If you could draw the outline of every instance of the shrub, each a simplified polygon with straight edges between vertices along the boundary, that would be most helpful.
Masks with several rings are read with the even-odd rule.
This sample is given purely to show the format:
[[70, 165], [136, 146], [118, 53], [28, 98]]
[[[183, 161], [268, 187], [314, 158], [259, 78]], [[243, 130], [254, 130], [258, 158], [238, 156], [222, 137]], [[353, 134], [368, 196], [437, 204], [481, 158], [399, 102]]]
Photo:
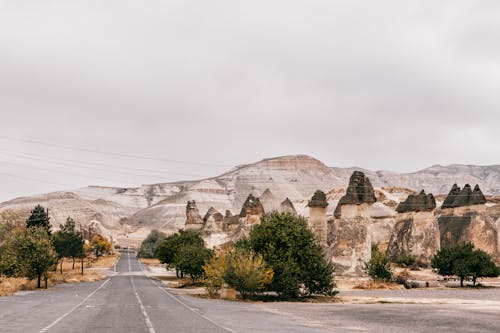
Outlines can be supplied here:
[[263, 290], [265, 286], [270, 284], [272, 282], [274, 273], [272, 269], [268, 268], [262, 256], [254, 253], [253, 251], [239, 249], [228, 254], [227, 259], [227, 268], [223, 276], [224, 281], [230, 286], [236, 289], [245, 300], [249, 295], [253, 295], [258, 291]]
[[415, 256], [404, 254], [406, 255], [402, 255], [393, 259], [393, 262], [397, 264], [398, 266], [403, 267], [414, 267], [417, 265], [416, 258]]
[[206, 262], [203, 266], [204, 273], [205, 277], [205, 288], [209, 296], [213, 297], [219, 294], [221, 288], [223, 283], [223, 275], [225, 274], [227, 267], [227, 255], [223, 254], [218, 255], [213, 257]]
[[390, 281], [392, 277], [391, 269], [390, 267], [390, 263], [387, 257], [384, 253], [379, 251], [378, 247], [374, 244], [372, 244], [371, 251], [371, 259], [364, 263], [364, 269], [367, 274], [375, 281]]

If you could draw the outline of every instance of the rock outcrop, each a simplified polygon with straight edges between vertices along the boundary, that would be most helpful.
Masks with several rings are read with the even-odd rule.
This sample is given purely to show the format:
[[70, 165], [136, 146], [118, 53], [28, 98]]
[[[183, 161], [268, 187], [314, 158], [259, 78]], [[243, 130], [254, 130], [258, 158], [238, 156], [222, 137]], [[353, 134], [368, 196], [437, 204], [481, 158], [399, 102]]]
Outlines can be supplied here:
[[276, 197], [270, 190], [268, 187], [260, 196], [259, 199], [262, 205], [265, 212], [269, 212], [273, 211], [278, 210], [280, 206], [280, 202]]
[[280, 212], [294, 214], [292, 215], [297, 215], [297, 212], [293, 204], [289, 198], [286, 198], [280, 205]]
[[195, 201], [193, 199], [192, 201], [188, 201], [186, 207], [186, 218], [185, 229], [188, 230], [201, 230], [203, 227], [203, 222], [200, 215]]
[[327, 253], [336, 267], [336, 273], [340, 275], [360, 276], [364, 274], [363, 267], [365, 262], [371, 258], [371, 226], [372, 222], [371, 213], [372, 206], [376, 201], [374, 190], [368, 178], [362, 172], [356, 171], [351, 175], [346, 195], [341, 198], [334, 213], [335, 218], [331, 224], [331, 233], [328, 238], [332, 241]]
[[407, 199], [399, 204], [395, 210], [399, 213], [414, 212], [427, 211], [433, 211], [436, 207], [436, 202], [434, 196], [431, 194], [426, 194], [423, 189], [418, 195], [409, 195]]
[[327, 211], [326, 211], [328, 204], [325, 193], [320, 190], [317, 190], [312, 197], [307, 206], [308, 206], [310, 210], [308, 223], [311, 229], [315, 235], [319, 243], [326, 246], [327, 244]]
[[221, 232], [223, 228], [224, 220], [224, 216], [218, 211], [213, 207], [210, 207], [209, 209], [203, 218], [203, 225], [204, 223], [203, 231], [204, 233], [208, 233]]
[[346, 195], [341, 198], [335, 210], [334, 215], [338, 219], [341, 215], [341, 209], [343, 205], [352, 205], [350, 204], [360, 205], [364, 203], [371, 204], [377, 201], [375, 194], [374, 189], [369, 179], [365, 176], [363, 172], [358, 171], [354, 171], [350, 178], [349, 185], [346, 192]]
[[441, 208], [453, 208], [466, 206], [477, 205], [481, 205], [487, 202], [485, 197], [477, 184], [472, 191], [470, 184], [466, 184], [463, 189], [454, 184], [448, 195], [442, 204]]
[[244, 218], [246, 224], [260, 223], [260, 219], [265, 213], [264, 208], [260, 200], [251, 194], [250, 194], [244, 203], [240, 213], [240, 218]]
[[498, 257], [499, 253], [499, 238], [497, 226], [488, 212], [485, 204], [486, 200], [478, 185], [472, 190], [468, 184], [461, 190], [455, 183], [450, 192], [443, 203], [441, 210], [441, 214], [438, 219], [441, 246], [454, 246], [464, 242], [472, 242], [477, 247], [488, 253], [494, 257]]
[[437, 218], [434, 213], [436, 206], [435, 200], [432, 194], [426, 194], [423, 190], [417, 195], [409, 195], [407, 199], [398, 205], [397, 210], [396, 222], [387, 250], [388, 257], [395, 259], [402, 256], [412, 256], [416, 258], [417, 263], [428, 266], [432, 258], [440, 247], [439, 228]]

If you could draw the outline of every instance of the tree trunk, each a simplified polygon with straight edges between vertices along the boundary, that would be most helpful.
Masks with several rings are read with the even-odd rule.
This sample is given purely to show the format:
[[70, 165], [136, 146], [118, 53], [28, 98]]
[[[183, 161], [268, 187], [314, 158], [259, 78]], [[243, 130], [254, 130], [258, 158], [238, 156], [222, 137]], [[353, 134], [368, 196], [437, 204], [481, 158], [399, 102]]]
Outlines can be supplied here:
[[463, 283], [464, 277], [460, 277], [460, 286], [463, 287], [464, 286]]
[[60, 274], [63, 274], [63, 262], [64, 258], [61, 258], [60, 269]]
[[41, 288], [41, 274], [37, 274], [37, 288]]
[[44, 281], [45, 279], [45, 289], [49, 288], [48, 287], [48, 276], [45, 276]]
[[84, 257], [82, 254], [81, 263], [81, 275], [84, 275]]
[[75, 257], [72, 257], [73, 261], [72, 266], [73, 271], [75, 268]]
[[473, 287], [477, 286], [476, 285], [476, 281], [477, 277], [473, 277]]

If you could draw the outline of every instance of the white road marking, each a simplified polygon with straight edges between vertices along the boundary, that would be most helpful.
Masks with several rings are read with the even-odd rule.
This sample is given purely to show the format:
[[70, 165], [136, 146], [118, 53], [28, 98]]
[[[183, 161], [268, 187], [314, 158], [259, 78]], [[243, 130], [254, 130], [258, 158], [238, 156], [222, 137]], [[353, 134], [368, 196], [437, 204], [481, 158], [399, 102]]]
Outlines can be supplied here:
[[42, 329], [39, 333], [44, 333], [46, 332], [57, 324], [62, 320], [73, 312], [82, 305], [91, 297], [106, 285], [110, 280], [109, 277], [107, 280], [102, 283], [99, 287], [86, 297], [69, 311], [64, 314], [55, 320], [50, 324], [46, 327]]
[[163, 288], [150, 278], [148, 278], [151, 282], [151, 283], [157, 287], [170, 297], [187, 309], [192, 312], [213, 324], [218, 327], [231, 333], [237, 333], [237, 331], [228, 328], [216, 322], [204, 315], [200, 313], [200, 312], [184, 303], [179, 299], [169, 293]]
[[128, 264], [129, 272], [131, 272], [131, 267], [130, 254], [131, 253], [127, 252], [128, 256]]
[[149, 317], [143, 304], [137, 292], [134, 281], [132, 276], [130, 277], [133, 289], [133, 291], [139, 304], [143, 315], [145, 319], [145, 323], [148, 328], [150, 333], [156, 333], [156, 332]]

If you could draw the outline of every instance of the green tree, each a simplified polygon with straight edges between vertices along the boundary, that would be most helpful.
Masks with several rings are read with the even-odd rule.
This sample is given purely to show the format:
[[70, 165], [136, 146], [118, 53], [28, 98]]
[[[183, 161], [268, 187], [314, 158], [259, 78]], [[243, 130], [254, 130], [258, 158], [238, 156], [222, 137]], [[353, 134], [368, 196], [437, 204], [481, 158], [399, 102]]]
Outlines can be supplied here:
[[57, 255], [60, 262], [60, 271], [62, 275], [63, 269], [63, 264], [64, 258], [72, 258], [73, 264], [73, 270], [75, 265], [75, 259], [81, 257], [83, 254], [83, 240], [81, 235], [73, 232], [63, 231], [64, 230], [71, 230], [69, 229], [65, 229], [58, 231], [52, 235], [52, 242]]
[[200, 233], [192, 230], [180, 230], [179, 232], [169, 236], [164, 239], [157, 248], [155, 252], [155, 257], [159, 259], [161, 263], [167, 264], [168, 267], [175, 268], [178, 277], [182, 277], [182, 270], [178, 269], [176, 263], [177, 253], [181, 248], [192, 245], [203, 248], [204, 244], [203, 240], [200, 235]]
[[49, 236], [50, 236], [51, 232], [50, 228], [51, 230], [50, 218], [48, 215], [48, 209], [46, 212], [45, 209], [40, 205], [36, 205], [34, 209], [32, 210], [30, 215], [26, 222], [26, 226], [27, 228], [36, 227], [40, 227], [44, 228]]
[[479, 249], [475, 249], [469, 263], [469, 268], [473, 281], [473, 286], [477, 285], [476, 284], [477, 278], [484, 277], [498, 277], [500, 274], [500, 267], [498, 267], [492, 259], [490, 255]]
[[166, 237], [167, 236], [163, 233], [157, 230], [152, 230], [145, 240], [141, 243], [141, 245], [140, 249], [138, 253], [138, 257], [143, 258], [154, 258], [156, 250]]
[[15, 258], [14, 268], [11, 272], [14, 276], [24, 276], [30, 279], [37, 278], [37, 287], [41, 288], [41, 280], [43, 276], [47, 283], [47, 272], [51, 267], [57, 263], [57, 257], [52, 245], [51, 240], [44, 227], [30, 227], [24, 232], [17, 232], [12, 239], [8, 246], [9, 258]]
[[455, 275], [459, 277], [460, 281], [460, 287], [464, 286], [463, 281], [468, 277], [472, 277], [474, 287], [478, 277], [492, 277], [500, 275], [500, 271], [487, 253], [479, 249], [474, 249], [473, 243], [463, 243], [459, 245], [450, 247], [445, 247], [439, 250], [433, 258], [431, 264], [433, 268], [437, 268], [440, 275]]
[[264, 260], [274, 271], [274, 278], [269, 288], [279, 293], [282, 297], [291, 298], [296, 298], [300, 296], [315, 294], [331, 294], [335, 285], [333, 281], [333, 265], [326, 261], [323, 248], [317, 242], [305, 219], [288, 213], [273, 212], [262, 217], [260, 224], [255, 226], [251, 231], [248, 239], [239, 241], [236, 245], [237, 248], [246, 248], [262, 256]]
[[257, 292], [263, 290], [265, 286], [270, 284], [272, 282], [274, 273], [272, 269], [268, 267], [263, 258], [262, 255], [256, 254], [252, 251], [241, 249], [237, 249], [227, 255], [227, 268], [223, 275], [223, 278], [226, 283], [240, 292], [241, 296], [245, 299], [249, 296], [253, 295]]
[[371, 251], [371, 259], [364, 263], [364, 270], [373, 280], [378, 281], [390, 281], [392, 277], [392, 274], [389, 260], [385, 254], [379, 250], [376, 244], [372, 244]]
[[74, 234], [75, 233], [76, 225], [75, 221], [70, 217], [67, 217], [65, 224], [61, 225], [61, 231]]
[[186, 246], [181, 246], [175, 255], [174, 261], [176, 269], [188, 275], [192, 280], [193, 285], [196, 279], [201, 278], [204, 273], [203, 266], [207, 260], [209, 260], [213, 252], [203, 246], [195, 245], [184, 245]]

